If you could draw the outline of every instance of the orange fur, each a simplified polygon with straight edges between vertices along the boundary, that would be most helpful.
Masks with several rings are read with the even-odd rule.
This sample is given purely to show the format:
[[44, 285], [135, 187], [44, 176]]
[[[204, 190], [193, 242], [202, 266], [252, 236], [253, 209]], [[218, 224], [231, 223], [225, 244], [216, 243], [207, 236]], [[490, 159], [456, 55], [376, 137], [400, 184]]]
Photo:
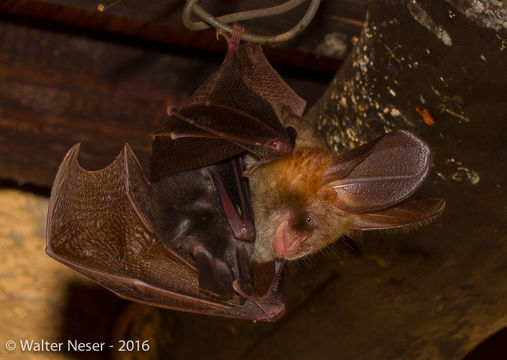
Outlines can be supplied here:
[[293, 193], [309, 201], [315, 199], [324, 184], [322, 182], [323, 174], [330, 166], [332, 162], [332, 154], [328, 151], [318, 148], [305, 148], [296, 150], [291, 156], [281, 158], [271, 164], [272, 168], [267, 173], [277, 178], [271, 179], [274, 187], [280, 192], [287, 193]]
[[[254, 190], [252, 201], [255, 214], [257, 234], [253, 260], [259, 262], [271, 261], [275, 256], [273, 251], [272, 242], [279, 227], [288, 216], [290, 220], [290, 229], [293, 237], [302, 238], [299, 242], [300, 251], [296, 258], [315, 252], [327, 244], [334, 241], [340, 235], [348, 231], [349, 217], [340, 209], [332, 205], [337, 192], [331, 188], [325, 186], [323, 174], [332, 166], [334, 160], [333, 153], [326, 149], [314, 147], [297, 148], [291, 155], [273, 161], [256, 170], [250, 180], [250, 184]], [[309, 215], [311, 222], [305, 220]]]

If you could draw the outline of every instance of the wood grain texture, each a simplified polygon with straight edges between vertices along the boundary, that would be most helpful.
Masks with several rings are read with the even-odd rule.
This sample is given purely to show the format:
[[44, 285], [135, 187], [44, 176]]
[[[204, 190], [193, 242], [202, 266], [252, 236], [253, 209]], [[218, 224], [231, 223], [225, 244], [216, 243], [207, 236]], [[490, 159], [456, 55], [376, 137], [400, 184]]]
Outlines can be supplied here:
[[[368, 22], [355, 49], [338, 73], [312, 115], [328, 145], [338, 151], [366, 141], [387, 130], [399, 128], [411, 129], [428, 142], [434, 153], [431, 175], [419, 195], [439, 196], [447, 201], [446, 210], [440, 219], [411, 234], [390, 238], [366, 238], [362, 251], [365, 258], [379, 261], [376, 269], [365, 266], [359, 272], [339, 271], [343, 276], [321, 300], [329, 310], [328, 316], [312, 323], [336, 334], [346, 334], [334, 341], [324, 338], [318, 340], [322, 348], [340, 353], [344, 358], [365, 359], [460, 359], [478, 343], [507, 325], [506, 310], [507, 283], [505, 275], [507, 259], [506, 194], [504, 190], [507, 174], [504, 164], [507, 160], [505, 110], [505, 76], [499, 76], [504, 70], [504, 31], [479, 24], [465, 12], [449, 3], [371, 1]], [[275, 345], [289, 351], [306, 351], [279, 337], [269, 340], [255, 355]], [[302, 314], [286, 329], [296, 335], [299, 329], [308, 325], [307, 318]], [[417, 107], [432, 114], [433, 124], [417, 111]], [[341, 286], [344, 293], [336, 295]]]
[[[77, 142], [82, 142], [81, 162], [88, 169], [102, 168], [112, 161], [125, 142], [129, 142], [144, 168], [148, 172], [148, 159], [151, 152], [151, 133], [165, 121], [167, 105], [179, 105], [196, 89], [198, 85], [218, 69], [223, 53], [216, 56], [210, 53], [185, 50], [180, 47], [164, 47], [159, 44], [103, 33], [81, 30], [33, 21], [8, 18], [0, 23], [0, 39], [2, 46], [0, 57], [0, 179], [10, 179], [18, 182], [50, 187], [58, 165], [66, 151]], [[324, 88], [327, 77], [315, 77], [289, 69], [287, 83], [307, 99], [315, 101]]]
[[[214, 36], [214, 31], [209, 30], [205, 31], [205, 37], [201, 36], [202, 32], [194, 32], [186, 31], [181, 20], [182, 13], [185, 2], [181, 0], [171, 0], [167, 1], [155, 0], [150, 1], [132, 0], [123, 1], [101, 13], [96, 10], [100, 1], [93, 0], [52, 0], [48, 1], [28, 0], [5, 0], [0, 5], [0, 11], [35, 18], [51, 19], [58, 23], [65, 23], [83, 27], [133, 35], [137, 37], [169, 43], [174, 42], [207, 49], [215, 47], [209, 40]], [[276, 46], [285, 49], [297, 49], [298, 51], [343, 59], [353, 36], [359, 35], [366, 12], [366, 0], [361, 0], [322, 1], [319, 10], [309, 29], [293, 40]], [[303, 15], [308, 6], [308, 1], [283, 15], [260, 19], [249, 20], [242, 23], [251, 32], [268, 35], [285, 32], [294, 26]], [[226, 1], [205, 0], [198, 2], [200, 6], [217, 16], [237, 11], [256, 9], [273, 6], [275, 2], [268, 0], [260, 0], [248, 1], [244, 0]], [[290, 61], [289, 57], [284, 61]]]

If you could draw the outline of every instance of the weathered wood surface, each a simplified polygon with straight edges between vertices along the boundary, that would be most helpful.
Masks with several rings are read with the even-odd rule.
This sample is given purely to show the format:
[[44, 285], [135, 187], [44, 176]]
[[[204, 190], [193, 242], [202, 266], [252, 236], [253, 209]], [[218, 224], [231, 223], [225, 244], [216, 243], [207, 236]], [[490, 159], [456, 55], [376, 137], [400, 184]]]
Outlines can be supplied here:
[[[48, 204], [48, 198], [10, 189], [0, 189], [0, 291], [0, 358], [16, 360], [37, 360], [106, 359], [109, 352], [97, 353], [67, 353], [67, 339], [79, 339], [84, 342], [101, 342], [110, 339], [110, 332], [116, 317], [127, 302], [102, 289], [86, 278], [54, 261], [45, 254], [45, 220]], [[38, 341], [63, 342], [62, 351], [54, 352], [21, 352], [19, 340], [32, 340]], [[5, 349], [5, 343], [9, 340], [16, 341], [16, 350], [9, 352]]]
[[[432, 224], [411, 234], [391, 239], [365, 239], [362, 255], [383, 259], [385, 267], [338, 270], [340, 277], [318, 302], [327, 303], [328, 315], [319, 323], [301, 315], [283, 331], [284, 337], [276, 336], [265, 342], [264, 350], [275, 344], [280, 351], [294, 348], [294, 343], [283, 340], [295, 335], [304, 326], [320, 326], [337, 335], [335, 342], [323, 337], [319, 345], [352, 359], [459, 359], [486, 337], [507, 326], [507, 215], [506, 211], [507, 153], [505, 45], [507, 12], [499, 3], [481, 2], [482, 9], [470, 1], [437, 3], [426, 1], [371, 1], [368, 16], [368, 23], [353, 53], [344, 65], [311, 115], [330, 146], [338, 150], [372, 138], [385, 130], [403, 128], [415, 131], [429, 142], [434, 151], [432, 173], [420, 196], [438, 196], [447, 200], [447, 207], [443, 216]], [[304, 354], [309, 354], [301, 347], [295, 348]]]
[[[205, 49], [217, 48], [210, 40], [214, 37], [214, 31], [206, 30], [206, 37], [199, 40], [199, 33], [185, 31], [181, 19], [185, 0], [125, 0], [101, 13], [97, 11], [98, 0], [48, 0], [44, 1], [22, 0], [4, 0], [0, 10], [10, 13], [55, 20], [60, 22], [119, 33], [127, 33], [135, 36], [169, 43], [178, 42]], [[359, 34], [365, 17], [367, 0], [323, 0], [317, 14], [308, 29], [295, 39], [275, 46], [286, 49], [290, 48], [309, 53], [343, 59], [351, 45], [351, 39]], [[303, 15], [308, 7], [309, 0], [298, 7], [282, 15], [242, 22], [251, 32], [268, 35], [282, 33], [293, 27]], [[285, 1], [259, 0], [244, 0], [226, 1], [205, 0], [198, 2], [201, 7], [218, 16], [238, 11], [263, 8], [283, 3]], [[175, 32], [179, 35], [172, 36]]]
[[[224, 54], [215, 55], [205, 52], [185, 51], [180, 48], [166, 49], [149, 42], [142, 47], [138, 42], [110, 35], [105, 38], [98, 34], [88, 32], [62, 32], [69, 29], [28, 22], [15, 22], [4, 20], [0, 25], [0, 42], [2, 46], [0, 54], [0, 179], [9, 179], [50, 188], [58, 166], [67, 150], [75, 143], [82, 142], [80, 160], [83, 166], [93, 169], [102, 168], [112, 161], [127, 141], [138, 156], [144, 168], [148, 169], [148, 161], [151, 150], [151, 133], [160, 126], [166, 117], [166, 106], [180, 104], [213, 72], [217, 70]], [[291, 69], [287, 81], [307, 99], [315, 101], [325, 88], [327, 76], [314, 79]]]
[[[225, 50], [225, 41], [217, 41], [212, 31], [196, 33], [183, 29], [179, 19], [183, 1], [175, 1], [171, 3], [127, 1], [112, 8], [105, 14], [97, 13], [95, 1], [61, 1], [47, 2], [28, 0], [7, 0], [0, 2], [0, 39], [2, 46], [0, 57], [0, 178], [42, 186], [50, 187], [57, 167], [67, 149], [76, 142], [83, 142], [81, 156], [83, 165], [92, 168], [102, 168], [115, 157], [124, 142], [129, 142], [140, 158], [142, 165], [147, 168], [151, 142], [150, 133], [162, 123], [167, 105], [177, 104], [187, 97], [199, 84], [217, 68]], [[364, 2], [343, 1], [324, 4], [316, 21], [316, 29], [305, 32], [310, 40], [299, 40], [282, 49], [266, 48], [267, 56], [276, 65], [287, 68], [285, 76], [291, 85], [311, 103], [319, 97], [326, 82], [341, 62], [328, 56], [314, 55], [333, 46], [332, 42], [317, 49], [322, 32], [347, 31], [347, 41], [360, 30], [359, 25], [348, 22], [342, 30], [332, 30], [331, 24], [343, 23], [335, 19], [337, 12], [355, 19], [364, 18]], [[299, 45], [312, 43], [315, 47], [306, 54]], [[242, 8], [245, 4], [237, 3], [233, 8]]]
[[[181, 15], [184, 4], [184, 0], [155, 1], [126, 0], [102, 13], [96, 11], [99, 1], [91, 0], [80, 1], [66, 0], [42, 1], [36, 0], [5, 0], [0, 3], [0, 13], [23, 18], [67, 25], [78, 28], [131, 36], [140, 39], [223, 54], [225, 47], [223, 43], [214, 41], [215, 32], [211, 30], [196, 32], [190, 31], [182, 26]], [[360, 33], [366, 12], [366, 0], [348, 0], [332, 1], [323, 1], [315, 18], [306, 31], [291, 41], [267, 48], [268, 53], [271, 60], [299, 68], [320, 72], [337, 70], [337, 60], [343, 59], [351, 48], [352, 39]], [[263, 34], [276, 34], [286, 31], [296, 24], [302, 16], [308, 5], [304, 4], [283, 15], [264, 19], [246, 21], [241, 23], [251, 31]], [[224, 14], [233, 11], [264, 7], [274, 5], [271, 0], [246, 1], [242, 0], [232, 2], [204, 1], [199, 4], [216, 14]]]

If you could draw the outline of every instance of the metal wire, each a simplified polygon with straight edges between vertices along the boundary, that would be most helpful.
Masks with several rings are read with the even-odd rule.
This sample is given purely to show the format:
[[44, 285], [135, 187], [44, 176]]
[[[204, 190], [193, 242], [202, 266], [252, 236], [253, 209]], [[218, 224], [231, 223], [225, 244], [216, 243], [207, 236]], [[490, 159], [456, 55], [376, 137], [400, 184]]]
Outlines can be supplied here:
[[[262, 9], [251, 10], [233, 13], [215, 18], [219, 21], [223, 23], [228, 23], [247, 20], [257, 18], [272, 16], [281, 14], [290, 10], [298, 6], [307, 0], [290, 0], [284, 3], [273, 7]], [[192, 26], [191, 30], [203, 30], [211, 27], [204, 22], [192, 22], [191, 25]], [[200, 6], [194, 3], [194, 7], [200, 8]]]
[[[185, 26], [191, 30], [202, 30], [210, 27], [214, 27], [232, 34], [232, 27], [226, 24], [234, 22], [250, 19], [273, 16], [282, 14], [302, 4], [305, 0], [290, 0], [282, 4], [268, 8], [238, 12], [222, 16], [215, 18], [205, 10], [197, 4], [197, 0], [186, 0], [187, 2], [183, 12], [182, 20]], [[242, 35], [243, 40], [255, 43], [264, 44], [271, 44], [290, 40], [304, 30], [309, 24], [313, 18], [320, 4], [320, 0], [312, 0], [303, 18], [292, 28], [286, 32], [276, 35], [269, 36], [252, 34], [246, 31]], [[203, 22], [194, 22], [191, 18], [193, 12], [203, 20]]]

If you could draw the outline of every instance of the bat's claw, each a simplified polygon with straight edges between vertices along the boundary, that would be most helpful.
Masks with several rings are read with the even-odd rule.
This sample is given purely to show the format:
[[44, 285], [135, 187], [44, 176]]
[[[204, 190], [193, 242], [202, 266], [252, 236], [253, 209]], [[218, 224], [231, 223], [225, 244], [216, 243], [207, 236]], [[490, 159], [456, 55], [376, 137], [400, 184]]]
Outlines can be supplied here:
[[239, 295], [249, 300], [254, 297], [245, 293], [240, 287], [238, 281], [235, 279], [232, 284], [232, 286], [235, 292]]
[[248, 178], [254, 170], [260, 166], [261, 164], [258, 162], [256, 162], [243, 171], [242, 174], [243, 177]]
[[246, 294], [240, 287], [237, 281], [238, 280], [234, 280], [232, 284], [232, 286], [234, 290], [237, 294], [258, 306], [263, 312], [267, 313], [266, 311], [261, 304], [257, 297], [250, 295]]
[[247, 319], [267, 321], [271, 322], [276, 320], [282, 316], [285, 311], [285, 304], [283, 298], [283, 277], [286, 261], [280, 260], [275, 260], [275, 274], [272, 282], [266, 294], [260, 297], [256, 297], [245, 293], [240, 287], [237, 281], [233, 279], [232, 286], [234, 291], [239, 295], [247, 299], [247, 302], [238, 307], [220, 311], [216, 313], [225, 316]]
[[244, 31], [243, 27], [237, 24], [234, 24], [232, 28], [232, 32], [230, 37], [225, 31], [225, 30], [218, 28], [216, 31], [216, 35], [218, 40], [222, 35], [226, 40], [228, 45], [228, 48], [227, 55], [231, 55], [236, 52], [239, 47], [240, 42]]
[[262, 165], [267, 163], [271, 161], [277, 157], [271, 156], [267, 156], [255, 162], [249, 166], [242, 172], [242, 176], [246, 178], [248, 178], [256, 169]]

